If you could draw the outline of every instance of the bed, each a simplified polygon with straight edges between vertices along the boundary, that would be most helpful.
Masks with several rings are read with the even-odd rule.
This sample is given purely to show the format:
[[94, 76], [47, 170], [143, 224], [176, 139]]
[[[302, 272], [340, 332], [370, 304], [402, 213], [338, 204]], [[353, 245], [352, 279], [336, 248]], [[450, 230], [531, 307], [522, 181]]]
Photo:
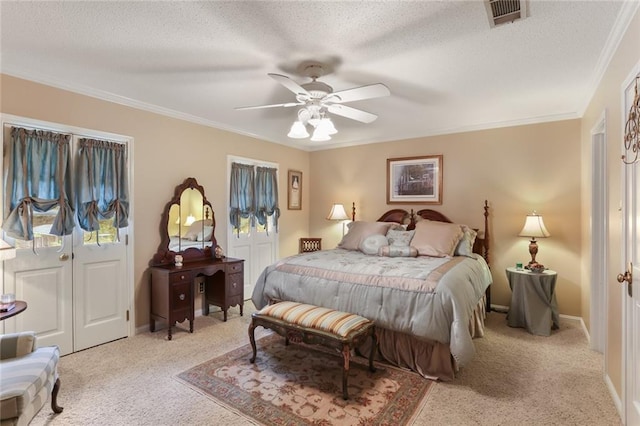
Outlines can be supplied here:
[[[490, 304], [491, 275], [489, 270], [488, 203], [484, 203], [484, 230], [454, 223], [441, 213], [426, 208], [415, 213], [396, 208], [387, 212], [374, 222], [355, 221], [355, 212], [348, 231], [336, 249], [303, 253], [285, 258], [264, 269], [256, 284], [252, 299], [257, 308], [282, 300], [307, 303], [357, 314], [373, 320], [376, 324], [379, 344], [378, 355], [389, 363], [410, 369], [430, 379], [452, 380], [458, 368], [467, 364], [474, 356], [475, 350], [472, 339], [483, 335], [484, 316]], [[368, 349], [366, 345], [358, 349], [364, 354]]]

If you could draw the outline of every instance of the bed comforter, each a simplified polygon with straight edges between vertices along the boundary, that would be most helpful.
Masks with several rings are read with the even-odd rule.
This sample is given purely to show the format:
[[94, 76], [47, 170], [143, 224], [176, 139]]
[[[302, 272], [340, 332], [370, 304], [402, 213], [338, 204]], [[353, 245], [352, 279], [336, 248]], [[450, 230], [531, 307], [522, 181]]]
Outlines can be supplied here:
[[469, 329], [469, 321], [473, 311], [492, 281], [488, 266], [481, 256], [468, 257], [438, 258], [424, 256], [392, 258], [366, 255], [358, 251], [334, 249], [296, 255], [281, 260], [266, 268], [259, 277], [251, 299], [258, 309], [273, 301], [286, 300], [312, 304], [358, 314], [374, 321], [376, 326], [408, 334], [421, 339], [433, 340], [450, 345], [452, 355], [460, 366], [464, 366], [476, 354]]

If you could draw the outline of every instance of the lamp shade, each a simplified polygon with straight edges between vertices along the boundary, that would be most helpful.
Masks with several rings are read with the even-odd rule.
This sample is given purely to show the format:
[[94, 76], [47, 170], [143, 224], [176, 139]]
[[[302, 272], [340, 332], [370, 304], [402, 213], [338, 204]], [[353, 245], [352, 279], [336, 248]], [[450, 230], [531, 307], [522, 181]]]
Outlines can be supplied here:
[[16, 257], [16, 249], [4, 241], [5, 240], [0, 239], [0, 261], [12, 259]]
[[291, 128], [287, 136], [291, 138], [298, 139], [306, 138], [309, 137], [309, 133], [308, 133], [304, 124], [300, 121], [295, 121], [291, 127]]
[[349, 220], [349, 217], [347, 215], [344, 207], [343, 204], [336, 204], [338, 203], [334, 204], [333, 205], [329, 214], [327, 217], [328, 220]]
[[524, 237], [537, 238], [542, 238], [551, 236], [551, 235], [544, 225], [543, 218], [534, 211], [534, 212], [526, 216], [526, 220], [524, 226], [518, 235]]

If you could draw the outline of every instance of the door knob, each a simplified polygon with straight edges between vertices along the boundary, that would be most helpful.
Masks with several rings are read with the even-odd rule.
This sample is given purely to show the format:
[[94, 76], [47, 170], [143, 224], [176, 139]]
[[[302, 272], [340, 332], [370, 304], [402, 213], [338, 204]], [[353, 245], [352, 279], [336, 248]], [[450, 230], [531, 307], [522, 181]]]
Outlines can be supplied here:
[[617, 280], [619, 283], [623, 283], [626, 282], [631, 283], [632, 281], [632, 276], [629, 271], [625, 271], [625, 273], [623, 274], [621, 273], [617, 275]]
[[622, 273], [617, 275], [617, 282], [622, 283], [626, 282], [627, 284], [627, 288], [629, 297], [632, 297], [632, 278], [633, 280], [632, 273], [632, 264], [630, 261], [629, 265], [628, 270], [624, 272], [624, 274], [622, 274]]
[[65, 261], [69, 259], [69, 255], [66, 253], [64, 253], [60, 255], [59, 258], [60, 261]]

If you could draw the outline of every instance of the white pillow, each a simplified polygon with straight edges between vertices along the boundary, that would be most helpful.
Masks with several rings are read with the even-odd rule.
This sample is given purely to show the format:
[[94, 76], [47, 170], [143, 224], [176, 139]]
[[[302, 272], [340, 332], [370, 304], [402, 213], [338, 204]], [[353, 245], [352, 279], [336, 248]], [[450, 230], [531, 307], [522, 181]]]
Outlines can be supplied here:
[[377, 255], [380, 247], [389, 245], [388, 244], [387, 236], [376, 234], [367, 237], [361, 242], [359, 246], [359, 250], [365, 254], [370, 255]]
[[212, 226], [212, 219], [206, 219], [204, 220], [199, 220], [195, 221], [190, 225], [188, 230], [183, 236], [183, 238], [193, 241], [198, 241], [198, 234], [203, 232], [203, 226]]
[[204, 226], [202, 231], [197, 234], [197, 241], [210, 241], [213, 231], [213, 226]]

